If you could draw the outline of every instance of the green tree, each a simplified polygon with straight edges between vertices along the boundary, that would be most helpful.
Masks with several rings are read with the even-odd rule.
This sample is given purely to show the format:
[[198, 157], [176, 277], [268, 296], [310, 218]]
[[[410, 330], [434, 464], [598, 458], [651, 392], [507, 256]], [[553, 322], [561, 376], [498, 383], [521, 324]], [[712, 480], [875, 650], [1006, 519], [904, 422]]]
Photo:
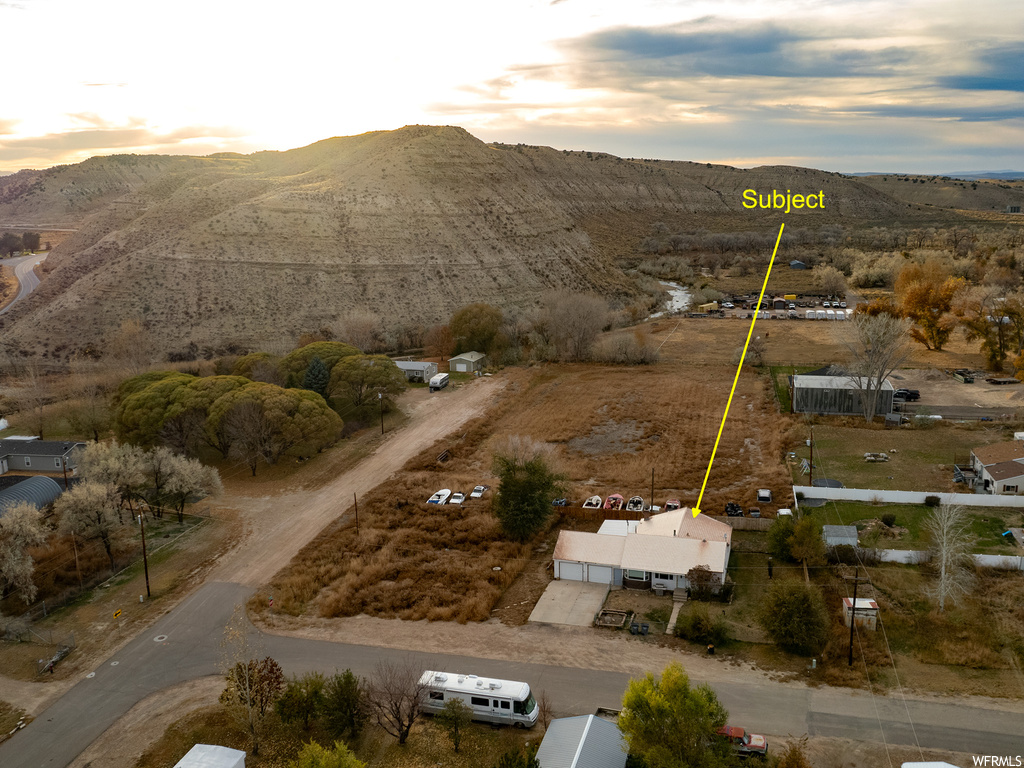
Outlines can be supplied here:
[[493, 356], [497, 339], [502, 327], [503, 317], [501, 310], [486, 303], [475, 303], [460, 309], [453, 314], [448, 325], [455, 342], [455, 353], [478, 351]]
[[326, 399], [330, 377], [330, 373], [324, 363], [318, 356], [314, 356], [310, 362], [304, 375], [302, 387], [305, 389], [316, 392]]
[[828, 618], [823, 599], [816, 586], [789, 581], [775, 580], [763, 599], [757, 614], [758, 623], [774, 642], [785, 649], [808, 655], [819, 651], [825, 643], [828, 626]]
[[270, 364], [277, 368], [280, 360], [266, 352], [255, 352], [240, 357], [235, 361], [232, 370], [232, 375], [244, 377], [251, 380], [255, 380], [253, 376], [254, 369], [261, 364]]
[[177, 372], [162, 372], [155, 374], [147, 374], [130, 378], [120, 386], [116, 395], [113, 419], [115, 433], [119, 440], [145, 447], [152, 447], [160, 442], [160, 436], [172, 403], [180, 390], [197, 379], [193, 376]]
[[824, 565], [826, 558], [826, 552], [821, 527], [813, 517], [805, 516], [795, 523], [789, 542], [789, 547], [792, 558], [803, 564], [805, 579], [809, 584], [809, 567]]
[[437, 722], [446, 733], [452, 742], [454, 751], [458, 754], [462, 738], [472, 719], [472, 713], [469, 707], [462, 701], [456, 698], [450, 698], [445, 704], [442, 710], [436, 717]]
[[395, 397], [406, 389], [407, 381], [404, 374], [391, 359], [384, 355], [353, 355], [340, 360], [331, 371], [328, 391], [332, 397], [341, 398], [357, 407], [376, 403], [379, 395], [383, 395], [386, 402], [390, 405]]
[[5, 232], [0, 237], [0, 256], [4, 255], [9, 257], [22, 250], [23, 242], [20, 236], [10, 233]]
[[631, 679], [624, 695], [618, 723], [632, 754], [641, 757], [649, 768], [719, 768], [727, 764], [730, 757], [728, 743], [716, 735], [716, 730], [726, 724], [727, 713], [708, 684], [692, 687], [683, 667], [674, 661], [663, 672], [659, 680], [649, 672], [643, 679]]
[[329, 732], [336, 737], [356, 738], [362, 730], [368, 715], [362, 682], [349, 668], [342, 673], [336, 673], [327, 680], [324, 691], [324, 716]]
[[549, 466], [542, 445], [528, 438], [513, 436], [494, 455], [493, 470], [499, 479], [499, 486], [493, 502], [493, 508], [507, 536], [519, 541], [526, 541], [540, 531], [548, 520], [552, 510], [551, 501], [562, 493], [563, 476], [554, 472]]
[[350, 355], [360, 354], [360, 350], [353, 346], [340, 342], [321, 341], [308, 344], [292, 351], [281, 360], [278, 365], [280, 371], [285, 377], [287, 385], [291, 387], [300, 386], [304, 378], [306, 371], [314, 357], [319, 357], [327, 369], [331, 370], [339, 360]]
[[781, 561], [791, 562], [794, 558], [791, 549], [791, 543], [795, 525], [792, 517], [778, 517], [771, 525], [767, 533], [767, 545], [769, 554]]
[[286, 685], [280, 697], [275, 703], [276, 710], [283, 721], [287, 723], [302, 721], [304, 730], [309, 730], [312, 721], [321, 715], [324, 706], [326, 681], [323, 674], [319, 672], [310, 672], [300, 677], [293, 677]]
[[41, 240], [41, 236], [39, 233], [27, 232], [22, 235], [22, 240], [24, 249], [34, 252], [39, 250]]
[[515, 747], [509, 750], [501, 756], [493, 768], [542, 768], [540, 763], [536, 756], [537, 746], [528, 746], [526, 747]]
[[289, 768], [366, 768], [366, 763], [358, 759], [344, 743], [336, 742], [332, 748], [325, 747], [315, 742], [310, 742], [303, 746], [295, 761], [289, 761]]

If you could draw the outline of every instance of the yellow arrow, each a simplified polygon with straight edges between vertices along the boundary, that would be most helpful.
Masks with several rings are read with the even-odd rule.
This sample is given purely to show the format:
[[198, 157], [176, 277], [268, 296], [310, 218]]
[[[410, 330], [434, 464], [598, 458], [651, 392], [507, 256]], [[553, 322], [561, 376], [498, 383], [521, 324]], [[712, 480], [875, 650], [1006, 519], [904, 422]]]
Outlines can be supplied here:
[[747, 349], [751, 340], [753, 331], [761, 306], [773, 264], [777, 253], [784, 227], [784, 222], [780, 228], [758, 301], [757, 309], [754, 313], [734, 379], [714, 446], [704, 478], [697, 503], [692, 510], [693, 518], [701, 513], [700, 504], [703, 497], [725, 423], [738, 381]]

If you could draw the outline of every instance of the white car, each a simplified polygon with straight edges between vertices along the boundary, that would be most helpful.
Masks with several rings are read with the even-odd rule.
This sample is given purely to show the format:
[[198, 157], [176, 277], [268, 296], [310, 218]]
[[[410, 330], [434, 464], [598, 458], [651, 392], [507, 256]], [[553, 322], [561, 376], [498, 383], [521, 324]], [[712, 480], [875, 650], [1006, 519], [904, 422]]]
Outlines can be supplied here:
[[465, 494], [458, 492], [453, 493], [448, 501], [448, 504], [461, 505], [465, 499]]
[[839, 304], [840, 307], [845, 309], [846, 307], [847, 309], [847, 304], [845, 301], [841, 301]]
[[822, 306], [825, 308], [830, 308], [831, 306], [831, 302], [829, 301], [823, 301]]
[[478, 498], [482, 497], [485, 492], [489, 489], [489, 486], [483, 485], [479, 485], [474, 487], [473, 491], [470, 494], [470, 498]]
[[441, 489], [430, 497], [427, 501], [428, 504], [437, 504], [442, 505], [446, 503], [451, 493], [451, 489]]
[[722, 308], [727, 309], [733, 309], [735, 305], [729, 302], [726, 302], [722, 304]]

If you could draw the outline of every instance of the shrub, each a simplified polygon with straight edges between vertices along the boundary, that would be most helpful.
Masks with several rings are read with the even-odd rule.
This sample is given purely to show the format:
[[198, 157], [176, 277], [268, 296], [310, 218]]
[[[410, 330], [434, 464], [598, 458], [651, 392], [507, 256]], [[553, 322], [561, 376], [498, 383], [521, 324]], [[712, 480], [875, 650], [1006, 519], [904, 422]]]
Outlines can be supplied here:
[[925, 505], [931, 507], [937, 507], [941, 502], [940, 497], [935, 495], [927, 495], [924, 500]]
[[891, 528], [895, 524], [896, 518], [895, 513], [886, 513], [881, 516], [881, 520], [883, 524], [887, 527]]
[[827, 637], [828, 618], [821, 592], [815, 587], [794, 582], [774, 581], [759, 609], [757, 619], [762, 628], [777, 644], [785, 649], [809, 655], [822, 649]]
[[677, 636], [695, 643], [721, 645], [729, 640], [728, 628], [721, 615], [712, 619], [708, 606], [701, 603], [692, 603], [685, 612], [681, 612], [677, 620], [675, 631]]
[[793, 560], [791, 549], [791, 540], [793, 536], [795, 524], [789, 516], [776, 519], [769, 529], [767, 535], [768, 550], [771, 555], [781, 561], [789, 562]]

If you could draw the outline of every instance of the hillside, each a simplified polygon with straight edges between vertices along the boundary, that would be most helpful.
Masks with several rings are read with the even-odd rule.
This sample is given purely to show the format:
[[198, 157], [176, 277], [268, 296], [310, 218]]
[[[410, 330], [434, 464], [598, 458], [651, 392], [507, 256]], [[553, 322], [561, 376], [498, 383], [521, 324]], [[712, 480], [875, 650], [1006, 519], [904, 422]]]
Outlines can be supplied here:
[[861, 177], [860, 181], [885, 194], [918, 205], [949, 209], [994, 212], [1005, 212], [1008, 205], [1024, 206], [1024, 182], [995, 179], [978, 179], [973, 181], [949, 177], [891, 174]]
[[203, 157], [114, 156], [41, 171], [25, 171], [0, 179], [0, 225], [62, 226], [78, 230], [58, 245], [45, 263], [47, 277], [35, 294], [0, 319], [0, 332], [8, 346], [61, 360], [77, 350], [102, 351], [124, 319], [143, 319], [160, 357], [195, 344], [199, 349], [256, 348], [291, 343], [300, 333], [331, 325], [356, 310], [376, 313], [389, 328], [437, 323], [466, 302], [483, 301], [509, 308], [530, 308], [547, 288], [597, 291], [624, 305], [637, 293], [631, 281], [614, 264], [621, 251], [635, 248], [654, 220], [684, 227], [776, 228], [780, 215], [742, 209], [743, 189], [825, 191], [825, 213], [792, 212], [785, 220], [803, 227], [839, 221], [889, 223], [933, 215], [858, 180], [810, 169], [775, 167], [746, 170], [694, 163], [623, 159], [597, 153], [556, 151], [551, 148], [484, 144], [460, 128], [412, 126], [400, 130], [329, 139], [291, 151]]

